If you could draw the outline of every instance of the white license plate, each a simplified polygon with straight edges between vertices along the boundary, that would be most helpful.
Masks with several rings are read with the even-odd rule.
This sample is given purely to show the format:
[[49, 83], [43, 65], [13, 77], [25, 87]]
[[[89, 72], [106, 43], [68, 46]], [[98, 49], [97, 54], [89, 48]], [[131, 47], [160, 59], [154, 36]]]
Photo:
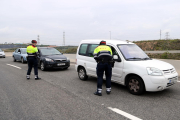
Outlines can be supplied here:
[[178, 78], [171, 78], [173, 79], [169, 79], [169, 83], [175, 83], [176, 80], [177, 82]]
[[57, 66], [62, 66], [66, 64], [64, 63], [61, 63], [57, 64]]

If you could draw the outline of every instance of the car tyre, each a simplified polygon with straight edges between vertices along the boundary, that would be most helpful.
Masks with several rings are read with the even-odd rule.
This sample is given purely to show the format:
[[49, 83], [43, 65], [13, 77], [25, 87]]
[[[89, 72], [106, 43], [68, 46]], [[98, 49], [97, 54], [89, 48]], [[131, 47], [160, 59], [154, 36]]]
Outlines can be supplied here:
[[6, 58], [6, 56], [3, 57]]
[[40, 67], [41, 70], [44, 71], [46, 70], [45, 66], [43, 62], [41, 62]]
[[21, 61], [24, 65], [25, 62], [23, 58], [21, 58]]
[[82, 67], [81, 66], [78, 70], [78, 75], [80, 79], [84, 81], [88, 79], [88, 77], [86, 73], [86, 70]]
[[16, 60], [13, 55], [13, 61], [16, 62]]
[[139, 95], [144, 94], [142, 93], [146, 90], [145, 89], [144, 83], [140, 77], [136, 76], [131, 76], [133, 77], [128, 78], [127, 85], [129, 92], [134, 95]]

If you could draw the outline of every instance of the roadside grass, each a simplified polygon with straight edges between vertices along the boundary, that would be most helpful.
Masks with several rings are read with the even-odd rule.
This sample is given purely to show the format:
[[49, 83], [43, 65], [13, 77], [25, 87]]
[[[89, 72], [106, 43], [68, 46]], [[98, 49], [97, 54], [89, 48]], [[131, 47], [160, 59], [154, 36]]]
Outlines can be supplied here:
[[169, 59], [180, 60], [180, 53], [172, 53], [167, 52], [163, 53], [160, 53], [162, 54], [156, 53], [148, 53], [147, 55], [151, 58], [164, 59]]

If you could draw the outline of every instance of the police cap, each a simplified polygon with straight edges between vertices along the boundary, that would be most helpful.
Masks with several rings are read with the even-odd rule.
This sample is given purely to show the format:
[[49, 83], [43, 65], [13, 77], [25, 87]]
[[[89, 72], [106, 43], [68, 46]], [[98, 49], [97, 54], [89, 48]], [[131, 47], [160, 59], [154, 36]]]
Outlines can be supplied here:
[[103, 39], [100, 43], [100, 45], [106, 45], [106, 41], [103, 41]]
[[32, 43], [37, 43], [37, 41], [36, 40], [32, 40]]

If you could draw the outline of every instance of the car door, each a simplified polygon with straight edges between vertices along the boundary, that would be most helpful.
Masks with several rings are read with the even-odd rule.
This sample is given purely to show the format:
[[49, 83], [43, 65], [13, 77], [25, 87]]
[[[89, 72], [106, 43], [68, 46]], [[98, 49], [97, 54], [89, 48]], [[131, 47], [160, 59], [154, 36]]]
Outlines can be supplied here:
[[17, 53], [17, 60], [21, 60], [21, 49], [19, 49]]
[[114, 46], [110, 45], [109, 46], [111, 47], [113, 55], [117, 55], [119, 59], [121, 59], [121, 62], [118, 62], [116, 61], [113, 68], [112, 69], [112, 80], [123, 83], [122, 78], [121, 80], [123, 73], [123, 65], [124, 67], [123, 62], [121, 58], [122, 57], [117, 51], [119, 50]]
[[17, 60], [17, 53], [19, 49], [16, 49], [13, 55], [16, 60]]
[[88, 59], [87, 58], [86, 63], [88, 74], [95, 76], [96, 76], [96, 71], [97, 63], [94, 58], [93, 55], [94, 51], [97, 46], [100, 46], [97, 44], [89, 44], [87, 53], [88, 57], [87, 55]]

